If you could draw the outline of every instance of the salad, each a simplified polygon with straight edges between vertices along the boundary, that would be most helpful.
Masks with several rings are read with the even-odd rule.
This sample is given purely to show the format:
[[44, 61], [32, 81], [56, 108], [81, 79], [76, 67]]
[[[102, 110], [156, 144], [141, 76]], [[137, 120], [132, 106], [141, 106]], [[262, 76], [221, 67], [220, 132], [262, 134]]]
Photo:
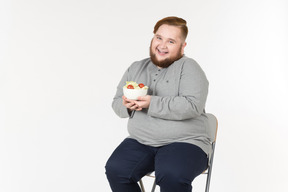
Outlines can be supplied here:
[[126, 85], [122, 88], [133, 89], [148, 89], [148, 86], [146, 86], [142, 83], [137, 84], [136, 82], [132, 81], [126, 81]]

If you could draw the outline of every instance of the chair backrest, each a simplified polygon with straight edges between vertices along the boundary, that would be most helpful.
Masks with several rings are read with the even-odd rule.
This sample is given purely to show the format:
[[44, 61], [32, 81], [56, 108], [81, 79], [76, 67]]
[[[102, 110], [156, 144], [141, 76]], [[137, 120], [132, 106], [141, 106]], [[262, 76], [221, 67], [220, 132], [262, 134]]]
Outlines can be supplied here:
[[212, 152], [208, 168], [203, 172], [203, 174], [207, 174], [206, 185], [205, 192], [209, 192], [211, 176], [212, 171], [213, 161], [215, 149], [216, 139], [218, 127], [218, 123], [217, 119], [213, 114], [207, 113], [206, 112], [206, 116], [208, 117], [209, 126], [209, 130], [208, 133], [211, 141], [212, 143]]
[[218, 123], [217, 119], [213, 114], [207, 113], [206, 114], [207, 118], [208, 116], [209, 129], [208, 134], [210, 138], [212, 143], [216, 142], [216, 139], [218, 127]]

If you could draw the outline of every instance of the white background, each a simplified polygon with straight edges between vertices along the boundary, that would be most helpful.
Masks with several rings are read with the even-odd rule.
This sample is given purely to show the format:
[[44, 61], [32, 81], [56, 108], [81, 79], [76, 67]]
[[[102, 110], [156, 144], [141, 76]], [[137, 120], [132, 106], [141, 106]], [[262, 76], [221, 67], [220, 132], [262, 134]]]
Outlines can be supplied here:
[[[0, 168], [0, 192], [80, 192], [110, 191], [104, 168], [107, 159], [118, 144], [127, 136], [126, 123], [127, 119], [119, 119], [112, 110], [111, 103], [118, 83], [123, 73], [132, 62], [147, 57], [154, 24], [164, 17], [174, 15], [187, 19], [190, 32], [188, 36], [185, 54], [193, 58], [202, 66], [210, 82], [210, 90], [205, 110], [218, 116], [219, 127], [210, 192], [221, 192], [279, 192], [287, 189], [287, 156], [288, 75], [288, 3], [284, 0], [150, 0], [143, 1], [129, 0], [100, 1], [96, 0], [1, 0], [0, 7]], [[204, 175], [194, 181], [194, 192], [204, 191]], [[152, 180], [148, 178], [144, 180], [149, 187]]]

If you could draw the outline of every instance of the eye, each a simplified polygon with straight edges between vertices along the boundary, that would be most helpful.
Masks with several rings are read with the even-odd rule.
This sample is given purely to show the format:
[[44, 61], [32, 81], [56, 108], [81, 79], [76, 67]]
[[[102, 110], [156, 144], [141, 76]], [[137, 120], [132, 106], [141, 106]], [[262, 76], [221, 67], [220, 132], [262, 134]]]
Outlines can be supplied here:
[[175, 44], [175, 42], [170, 40], [169, 43], [171, 44]]
[[155, 38], [158, 40], [162, 40], [162, 38], [158, 36]]

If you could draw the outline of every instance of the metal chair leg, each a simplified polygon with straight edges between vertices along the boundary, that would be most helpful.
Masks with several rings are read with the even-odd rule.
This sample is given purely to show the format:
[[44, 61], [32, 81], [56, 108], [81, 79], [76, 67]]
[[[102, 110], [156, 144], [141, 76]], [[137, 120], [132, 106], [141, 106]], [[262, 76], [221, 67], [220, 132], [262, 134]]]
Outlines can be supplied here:
[[141, 178], [139, 182], [140, 184], [141, 192], [145, 192], [145, 190], [142, 179]]
[[[142, 179], [139, 180], [139, 181], [141, 192], [145, 192], [144, 184], [143, 183]], [[154, 179], [153, 185], [151, 191], [151, 192], [155, 192], [156, 186], [156, 179]]]
[[212, 146], [213, 151], [211, 157], [210, 161], [210, 165], [208, 169], [206, 183], [206, 187], [205, 192], [209, 192], [210, 182], [212, 170], [213, 162], [214, 155], [215, 145], [217, 143], [213, 143]]
[[155, 192], [156, 184], [156, 178], [154, 178], [154, 180], [151, 192]]

